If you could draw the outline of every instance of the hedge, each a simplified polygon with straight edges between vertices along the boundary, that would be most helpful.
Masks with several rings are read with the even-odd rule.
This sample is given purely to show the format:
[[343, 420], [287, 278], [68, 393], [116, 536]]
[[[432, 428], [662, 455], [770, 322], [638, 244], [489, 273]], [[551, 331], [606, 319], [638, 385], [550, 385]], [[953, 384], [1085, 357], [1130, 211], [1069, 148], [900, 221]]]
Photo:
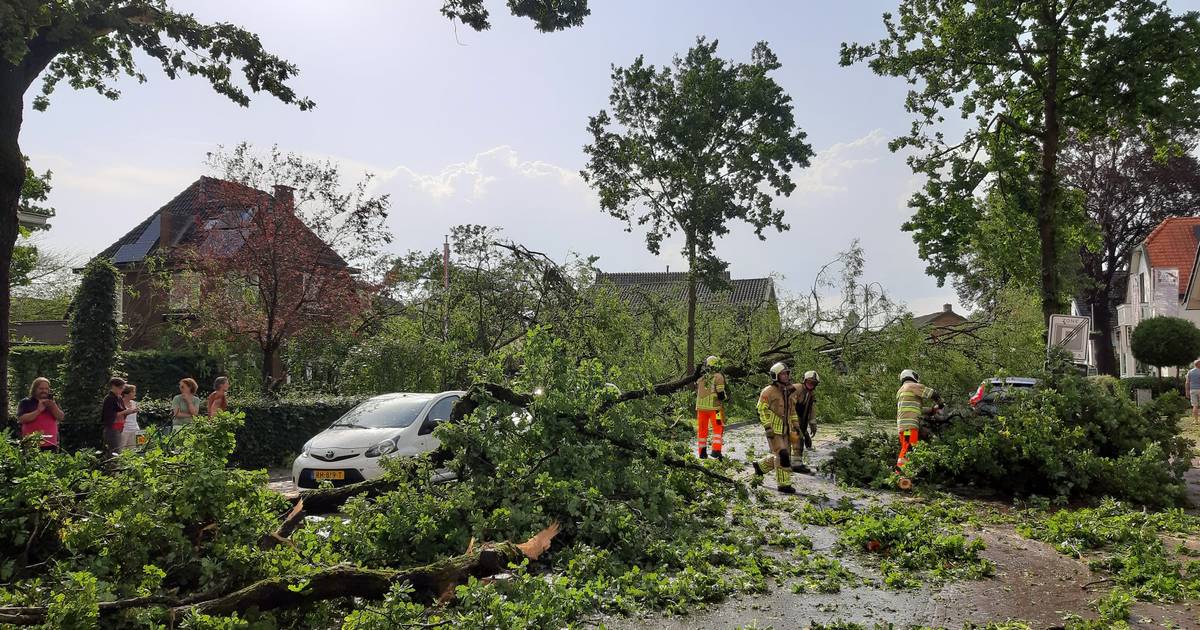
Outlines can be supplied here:
[[[138, 386], [139, 397], [150, 399], [169, 399], [178, 393], [178, 381], [185, 377], [195, 378], [200, 386], [201, 394], [210, 391], [218, 370], [215, 360], [197, 354], [155, 350], [122, 351], [118, 357], [118, 371], [126, 375], [130, 381]], [[32, 380], [40, 375], [49, 378], [60, 390], [63, 385], [63, 368], [68, 347], [64, 345], [26, 346], [12, 348], [9, 356], [10, 386], [14, 400], [25, 397]]]
[[1156, 398], [1168, 391], [1177, 391], [1181, 396], [1185, 394], [1183, 377], [1171, 377], [1140, 376], [1119, 379], [1122, 384], [1133, 397], [1136, 389], [1148, 389], [1152, 391], [1152, 395]]

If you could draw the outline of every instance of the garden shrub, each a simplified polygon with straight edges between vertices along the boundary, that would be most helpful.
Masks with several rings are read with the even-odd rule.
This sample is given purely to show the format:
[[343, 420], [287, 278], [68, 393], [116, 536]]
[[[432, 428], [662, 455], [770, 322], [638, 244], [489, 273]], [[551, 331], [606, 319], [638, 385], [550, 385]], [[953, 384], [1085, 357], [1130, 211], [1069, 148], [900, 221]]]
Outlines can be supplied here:
[[1119, 379], [1121, 383], [1132, 396], [1137, 389], [1149, 389], [1155, 398], [1169, 391], [1176, 391], [1182, 395], [1184, 391], [1184, 381], [1182, 376], [1167, 377], [1140, 376]]
[[[1072, 372], [1055, 372], [1043, 375], [1043, 387], [1018, 397], [994, 419], [964, 413], [912, 450], [906, 473], [928, 483], [988, 488], [1021, 496], [1038, 495], [1062, 499], [1111, 496], [1151, 506], [1177, 505], [1185, 499], [1183, 475], [1190, 463], [1191, 444], [1180, 436], [1179, 417], [1187, 403], [1177, 393], [1168, 392], [1140, 410], [1116, 379], [1083, 378]], [[835, 453], [825, 467], [843, 482], [879, 488], [889, 483], [899, 444], [893, 434], [880, 432], [859, 436]]]
[[64, 367], [64, 375], [60, 400], [66, 417], [60, 428], [60, 444], [66, 447], [99, 445], [100, 439], [99, 411], [108, 383], [114, 371], [119, 341], [119, 324], [116, 317], [118, 271], [107, 258], [95, 258], [85, 267], [81, 283], [74, 299], [69, 327], [69, 345]]
[[1142, 363], [1161, 368], [1187, 365], [1200, 358], [1200, 330], [1190, 321], [1177, 317], [1160, 316], [1144, 320], [1135, 327], [1130, 337], [1130, 349], [1135, 358]]
[[9, 355], [9, 386], [14, 398], [22, 398], [26, 395], [33, 380], [38, 377], [50, 378], [54, 387], [61, 389], [62, 384], [61, 377], [68, 348], [66, 345], [45, 345], [43, 346], [16, 346], [11, 349]]
[[268, 398], [230, 401], [230, 409], [245, 414], [245, 424], [237, 431], [237, 445], [230, 459], [239, 466], [250, 468], [268, 467], [291, 463], [291, 457], [299, 453], [305, 443], [367, 397], [313, 397], [311, 398], [275, 400]]
[[218, 373], [216, 363], [213, 359], [200, 354], [155, 350], [134, 350], [120, 352], [118, 359], [118, 368], [128, 381], [137, 385], [139, 397], [169, 399], [179, 393], [179, 380], [189, 377], [195, 379], [200, 387], [200, 396], [210, 391], [214, 380]]

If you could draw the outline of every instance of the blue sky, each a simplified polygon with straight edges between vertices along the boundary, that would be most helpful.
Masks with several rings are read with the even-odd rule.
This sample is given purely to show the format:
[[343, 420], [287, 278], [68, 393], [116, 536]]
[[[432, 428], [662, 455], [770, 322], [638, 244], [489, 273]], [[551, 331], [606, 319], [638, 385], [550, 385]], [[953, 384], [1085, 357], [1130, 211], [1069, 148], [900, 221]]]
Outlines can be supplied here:
[[[876, 39], [882, 34], [881, 13], [895, 8], [896, 0], [814, 1], [596, 0], [584, 27], [550, 35], [537, 33], [529, 22], [508, 16], [501, 0], [492, 0], [493, 29], [480, 34], [449, 22], [437, 12], [442, 0], [188, 0], [173, 3], [203, 20], [233, 22], [258, 33], [267, 47], [300, 66], [296, 90], [316, 100], [317, 109], [304, 113], [262, 96], [243, 109], [212, 92], [202, 80], [186, 78], [171, 82], [147, 63], [148, 84], [122, 81], [123, 97], [115, 104], [93, 93], [60, 88], [47, 113], [27, 112], [21, 145], [37, 169], [55, 171], [52, 201], [59, 211], [45, 245], [89, 255], [101, 250], [203, 173], [205, 152], [242, 141], [339, 160], [351, 174], [370, 170], [380, 176], [379, 190], [392, 194], [393, 249], [435, 249], [451, 224], [478, 223], [503, 227], [507, 236], [562, 259], [570, 251], [598, 255], [600, 268], [613, 271], [684, 269], [676, 247], [665, 246], [661, 258], [645, 253], [643, 238], [600, 212], [594, 195], [580, 179], [587, 117], [607, 105], [611, 64], [626, 65], [640, 53], [658, 65], [690, 47], [698, 34], [719, 40], [721, 55], [745, 61], [754, 42], [767, 40], [784, 65], [775, 77], [793, 97], [797, 121], [818, 153], [811, 167], [797, 173], [798, 191], [782, 202], [792, 229], [760, 243], [748, 230], [737, 229], [718, 246], [736, 278], [780, 273], [784, 290], [805, 292], [817, 267], [859, 238], [867, 253], [866, 280], [879, 282], [920, 315], [953, 300], [953, 291], [926, 277], [909, 235], [898, 230], [908, 214], [904, 201], [919, 183], [885, 142], [907, 128], [903, 82], [874, 76], [866, 67], [842, 68], [836, 64], [840, 42]], [[1177, 10], [1200, 8], [1200, 0], [1171, 2]]]

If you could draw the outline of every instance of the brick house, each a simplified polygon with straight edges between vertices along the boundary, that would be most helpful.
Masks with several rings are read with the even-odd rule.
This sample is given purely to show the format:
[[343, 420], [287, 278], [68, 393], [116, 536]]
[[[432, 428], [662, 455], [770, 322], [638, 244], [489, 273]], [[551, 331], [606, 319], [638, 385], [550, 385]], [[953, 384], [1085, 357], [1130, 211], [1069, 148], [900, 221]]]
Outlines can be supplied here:
[[912, 324], [919, 329], [929, 329], [930, 338], [936, 338], [952, 330], [957, 326], [966, 323], [969, 319], [953, 311], [952, 305], [945, 304], [942, 310], [934, 313], [913, 317]]
[[[293, 189], [279, 185], [270, 193], [233, 182], [202, 176], [174, 198], [100, 253], [98, 257], [110, 258], [120, 272], [118, 317], [127, 327], [128, 335], [123, 345], [126, 349], [158, 348], [166, 343], [165, 334], [171, 321], [178, 318], [187, 318], [199, 299], [197, 283], [185, 277], [177, 253], [185, 247], [215, 255], [228, 254], [245, 244], [236, 227], [243, 224], [254, 208], [272, 204], [282, 204], [294, 211]], [[303, 233], [312, 237], [302, 246], [323, 248], [319, 261], [334, 267], [352, 270], [345, 260], [306, 227]]]
[[[621, 300], [635, 308], [649, 300], [668, 301], [687, 304], [687, 272], [628, 272], [624, 273], [598, 273], [597, 284], [611, 286]], [[723, 289], [713, 290], [701, 283], [697, 285], [697, 306], [729, 305], [741, 312], [750, 313], [769, 312], [777, 322], [779, 317], [774, 284], [772, 278], [732, 279], [729, 272], [724, 272], [722, 278], [726, 285]]]

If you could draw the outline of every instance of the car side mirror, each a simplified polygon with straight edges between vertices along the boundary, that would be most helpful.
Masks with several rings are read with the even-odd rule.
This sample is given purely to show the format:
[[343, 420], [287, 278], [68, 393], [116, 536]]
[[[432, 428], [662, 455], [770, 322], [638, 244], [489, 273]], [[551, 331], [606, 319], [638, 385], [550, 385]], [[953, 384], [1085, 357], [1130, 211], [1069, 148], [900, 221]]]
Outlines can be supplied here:
[[431, 419], [426, 419], [419, 431], [418, 435], [425, 435], [432, 434], [437, 426], [445, 422], [445, 419], [436, 418]]

